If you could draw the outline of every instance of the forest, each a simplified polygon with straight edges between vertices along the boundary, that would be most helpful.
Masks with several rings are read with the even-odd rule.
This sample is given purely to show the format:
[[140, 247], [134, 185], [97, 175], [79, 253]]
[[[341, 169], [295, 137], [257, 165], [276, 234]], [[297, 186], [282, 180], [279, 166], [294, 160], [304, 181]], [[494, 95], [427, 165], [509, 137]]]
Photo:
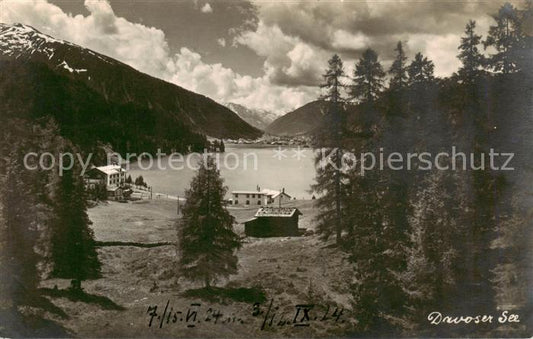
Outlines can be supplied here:
[[[532, 37], [526, 33], [531, 23], [532, 9], [529, 1], [522, 11], [507, 3], [494, 16], [494, 22], [486, 38], [477, 34], [475, 21], [467, 22], [458, 52], [462, 67], [449, 78], [435, 78], [433, 61], [418, 52], [410, 62], [400, 41], [395, 48], [396, 58], [388, 71], [383, 68], [376, 53], [371, 49], [366, 50], [356, 64], [353, 75], [345, 74], [342, 61], [337, 54], [330, 59], [324, 79], [322, 100], [328, 101], [328, 124], [315, 139], [315, 147], [331, 149], [336, 166], [321, 166], [325, 152], [317, 155], [317, 182], [313, 188], [323, 196], [317, 202], [320, 212], [316, 221], [318, 230], [324, 240], [334, 238], [338, 249], [348, 252], [357, 275], [353, 284], [354, 315], [360, 322], [353, 335], [405, 335], [409, 333], [434, 336], [472, 335], [472, 327], [437, 327], [424, 320], [426, 316], [436, 310], [444, 314], [469, 315], [507, 307], [522, 311], [525, 320], [530, 317], [531, 301], [527, 293], [530, 288], [530, 248], [531, 198], [528, 189], [530, 182], [532, 109], [531, 66]], [[405, 154], [409, 152], [428, 152], [432, 154], [448, 150], [453, 146], [473, 155], [477, 171], [466, 167], [455, 171], [435, 169], [394, 170], [387, 168], [360, 173], [360, 163], [347, 169], [340, 166], [347, 152], [372, 152], [377, 155], [384, 149]], [[481, 165], [480, 154], [491, 148], [514, 153], [514, 171], [498, 172]], [[523, 332], [491, 334], [481, 328], [476, 335], [527, 335]], [[492, 48], [494, 52], [486, 57], [483, 48]]]

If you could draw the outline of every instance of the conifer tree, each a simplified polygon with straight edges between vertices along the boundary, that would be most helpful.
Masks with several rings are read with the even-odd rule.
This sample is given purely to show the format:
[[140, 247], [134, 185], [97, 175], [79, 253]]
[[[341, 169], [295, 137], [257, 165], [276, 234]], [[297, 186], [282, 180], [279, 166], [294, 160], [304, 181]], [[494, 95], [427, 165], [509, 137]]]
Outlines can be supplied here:
[[241, 245], [238, 235], [234, 233], [233, 228], [234, 219], [226, 209], [224, 203], [224, 196], [227, 189], [224, 184], [213, 158], [209, 156], [202, 162], [197, 174], [193, 179], [190, 186], [185, 195], [186, 202], [182, 210], [183, 216], [181, 222], [178, 241], [181, 257], [179, 263], [179, 271], [183, 276], [192, 281], [201, 281], [207, 289], [219, 278], [225, 278], [237, 272], [238, 259], [235, 252]]
[[328, 68], [323, 76], [324, 82], [321, 86], [325, 93], [319, 98], [325, 101], [326, 117], [326, 127], [318, 132], [316, 146], [320, 149], [315, 159], [316, 175], [316, 184], [312, 187], [320, 196], [316, 203], [320, 211], [316, 219], [318, 224], [317, 231], [321, 235], [323, 240], [329, 239], [331, 235], [335, 234], [337, 246], [341, 243], [342, 229], [342, 190], [341, 183], [342, 179], [341, 166], [342, 151], [345, 123], [343, 104], [344, 99], [342, 95], [344, 70], [341, 58], [335, 54], [328, 62]]
[[352, 293], [354, 301], [354, 316], [358, 321], [358, 332], [370, 336], [374, 336], [379, 333], [394, 333], [396, 327], [392, 319], [400, 316], [404, 311], [404, 303], [405, 299], [398, 276], [403, 267], [398, 265], [398, 252], [404, 244], [391, 229], [391, 225], [387, 222], [387, 218], [383, 193], [386, 189], [386, 183], [380, 171], [368, 171], [364, 177], [353, 174], [350, 181], [352, 189], [352, 204], [348, 214], [354, 226], [350, 244], [350, 262], [354, 264], [355, 276], [355, 281], [352, 287]]
[[2, 187], [1, 198], [3, 220], [0, 233], [0, 245], [2, 276], [0, 289], [11, 299], [14, 305], [27, 304], [36, 293], [37, 287], [41, 277], [38, 268], [43, 259], [43, 255], [37, 251], [37, 246], [40, 239], [40, 232], [47, 226], [46, 219], [43, 219], [46, 207], [36, 199], [34, 182], [30, 173], [25, 172], [16, 150], [18, 146], [14, 145], [15, 150], [9, 154], [5, 167], [5, 174], [0, 182]]
[[465, 35], [461, 39], [461, 43], [458, 48], [460, 51], [458, 57], [461, 61], [463, 65], [458, 71], [459, 77], [465, 81], [470, 81], [478, 74], [484, 62], [484, 57], [479, 51], [477, 46], [481, 43], [481, 36], [476, 34], [475, 31], [476, 21], [470, 20], [467, 24], [465, 30]]
[[[451, 174], [447, 172], [436, 170], [428, 175], [419, 186], [416, 195], [409, 200], [414, 209], [410, 215], [410, 245], [407, 250], [407, 267], [401, 274], [402, 287], [409, 297], [408, 302], [414, 319], [426, 315], [433, 309], [454, 309], [458, 307], [457, 301], [458, 281], [465, 257], [465, 243], [468, 222], [463, 213], [468, 210], [466, 199], [466, 190], [463, 179], [456, 173]], [[452, 213], [453, 209], [460, 212]], [[414, 326], [422, 326], [418, 323]]]
[[146, 184], [142, 175], [138, 177], [137, 177], [134, 182], [136, 186], [142, 186], [146, 187], [147, 184]]
[[491, 46], [497, 51], [488, 59], [488, 64], [490, 68], [497, 72], [501, 72], [505, 74], [517, 71], [519, 62], [518, 52], [523, 49], [525, 41], [521, 26], [520, 15], [516, 8], [511, 4], [506, 2], [493, 17], [497, 24], [490, 26], [487, 38], [484, 42], [485, 47]]
[[359, 99], [365, 102], [372, 102], [376, 100], [384, 87], [383, 82], [384, 84], [385, 73], [381, 64], [378, 60], [378, 55], [373, 49], [367, 49], [359, 60], [355, 67], [353, 78], [354, 83], [349, 89], [350, 96], [354, 99]]
[[[0, 297], [3, 301], [10, 300], [13, 306], [22, 305], [31, 305], [35, 297], [38, 293], [37, 288], [40, 281], [49, 273], [50, 253], [50, 233], [52, 214], [52, 207], [50, 199], [51, 192], [49, 185], [54, 179], [53, 171], [45, 171], [40, 169], [30, 170], [24, 165], [24, 157], [27, 151], [49, 151], [53, 149], [57, 130], [54, 126], [49, 124], [43, 128], [20, 119], [3, 121], [4, 129], [0, 130], [0, 154], [3, 154], [0, 164], [0, 268], [2, 273], [0, 279], [0, 293]], [[28, 160], [28, 166], [36, 165]], [[44, 166], [50, 165], [45, 161]]]
[[343, 85], [342, 79], [345, 75], [344, 70], [343, 63], [340, 57], [336, 54], [329, 59], [328, 64], [328, 68], [323, 76], [325, 82], [319, 86], [324, 89], [325, 89], [325, 93], [321, 97], [322, 100], [329, 101], [335, 103], [339, 103], [343, 101], [342, 91]]
[[408, 67], [409, 83], [410, 85], [414, 84], [418, 84], [430, 82], [434, 80], [434, 63], [426, 57], [424, 57], [420, 52], [416, 54], [414, 59]]
[[[52, 252], [53, 266], [52, 277], [68, 278], [79, 281], [96, 278], [100, 275], [100, 264], [96, 251], [93, 232], [89, 227], [91, 223], [86, 212], [87, 208], [86, 194], [83, 181], [79, 173], [79, 165], [75, 165], [73, 169], [64, 171], [57, 184], [57, 190], [54, 207], [54, 222], [52, 228]], [[66, 149], [72, 149], [68, 145]]]
[[391, 89], [401, 89], [407, 86], [408, 79], [407, 70], [407, 63], [406, 65], [407, 57], [403, 49], [402, 41], [399, 41], [396, 46], [395, 50], [397, 54], [389, 70], [389, 74], [391, 75], [390, 86]]

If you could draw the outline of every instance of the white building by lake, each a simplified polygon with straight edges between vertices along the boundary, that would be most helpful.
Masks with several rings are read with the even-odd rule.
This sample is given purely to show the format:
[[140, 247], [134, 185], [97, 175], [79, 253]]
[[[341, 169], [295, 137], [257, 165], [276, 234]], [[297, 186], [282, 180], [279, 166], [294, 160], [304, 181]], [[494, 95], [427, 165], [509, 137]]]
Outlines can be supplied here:
[[89, 183], [94, 183], [90, 181], [93, 181], [103, 183], [107, 186], [120, 186], [125, 182], [127, 171], [120, 166], [116, 165], [108, 165], [106, 166], [94, 167], [86, 173], [86, 178]]
[[263, 189], [261, 190], [258, 186], [255, 191], [251, 190], [237, 190], [231, 192], [231, 205], [236, 206], [260, 206], [273, 205], [277, 206], [291, 200], [291, 196], [285, 193], [284, 187], [280, 192], [279, 190]]

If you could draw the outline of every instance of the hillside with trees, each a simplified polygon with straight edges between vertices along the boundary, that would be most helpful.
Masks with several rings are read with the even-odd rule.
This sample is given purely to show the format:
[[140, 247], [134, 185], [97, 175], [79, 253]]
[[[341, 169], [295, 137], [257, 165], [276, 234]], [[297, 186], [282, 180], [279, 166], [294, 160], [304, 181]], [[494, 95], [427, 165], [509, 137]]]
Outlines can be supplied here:
[[[80, 150], [69, 141], [59, 136], [57, 125], [50, 121], [43, 123], [44, 127], [36, 124], [32, 125], [22, 119], [13, 119], [4, 124], [0, 138], [0, 152], [3, 156], [0, 160], [0, 264], [2, 275], [0, 282], [0, 298], [2, 305], [0, 312], [2, 319], [10, 319], [8, 323], [2, 323], [14, 333], [30, 336], [37, 334], [26, 324], [31, 323], [41, 323], [42, 328], [51, 327], [51, 334], [41, 333], [39, 335], [66, 334], [60, 327], [44, 322], [40, 313], [32, 310], [40, 309], [48, 311], [60, 316], [65, 314], [45, 298], [39, 282], [50, 277], [58, 277], [72, 279], [72, 293], [83, 296], [82, 281], [100, 277], [100, 263], [95, 247], [94, 237], [87, 214], [87, 202], [84, 182], [80, 175], [81, 167], [77, 165], [63, 176], [59, 176], [57, 164], [52, 164], [50, 158], [43, 162], [43, 166], [54, 170], [39, 169], [31, 171], [24, 166], [24, 155], [29, 151], [49, 152], [58, 159], [60, 153], [68, 151], [75, 152]], [[36, 160], [27, 164], [32, 167], [38, 165]]]
[[263, 133], [251, 126], [229, 109], [204, 96], [188, 91], [178, 86], [142, 73], [118, 61], [65, 41], [55, 39], [39, 32], [31, 27], [19, 24], [11, 25], [0, 24], [0, 98], [1, 120], [14, 117], [38, 121], [52, 117], [58, 123], [60, 134], [87, 150], [92, 150], [99, 142], [110, 145], [117, 152], [126, 153], [156, 152], [158, 148], [167, 153], [173, 150], [185, 153], [191, 150], [202, 151], [208, 144], [205, 135], [220, 138], [257, 138]]
[[[340, 57], [332, 56], [325, 74], [325, 100], [332, 103], [328, 112], [329, 120], [342, 123], [340, 127], [328, 122], [326, 132], [315, 136], [315, 148], [334, 150], [331, 163], [323, 167], [324, 153], [317, 155], [317, 184], [314, 189], [322, 194], [318, 200], [318, 231], [324, 240], [335, 239], [338, 249], [348, 253], [356, 274], [353, 281], [353, 306], [358, 324], [354, 333], [373, 336], [418, 334], [423, 336], [506, 335], [521, 336], [531, 334], [531, 299], [526, 296], [532, 279], [526, 274], [531, 271], [531, 251], [526, 239], [531, 239], [530, 225], [532, 200], [527, 188], [533, 177], [531, 173], [533, 122], [531, 57], [532, 39], [522, 28], [531, 16], [531, 7], [521, 10], [506, 3], [495, 16], [488, 37], [477, 35], [474, 21], [467, 22], [458, 52], [462, 67], [449, 78], [435, 78], [433, 61], [418, 53], [409, 61], [400, 41], [395, 48], [396, 58], [389, 70], [390, 78], [388, 87], [384, 81], [386, 74], [377, 54], [371, 48], [363, 53], [350, 77], [344, 74]], [[358, 156], [364, 152], [391, 154], [453, 152], [452, 147], [465, 155], [440, 159], [439, 168], [419, 163], [410, 168], [391, 165], [361, 172], [361, 163], [334, 169], [348, 151]], [[433, 311], [455, 315], [487, 314], [488, 310], [505, 310], [522, 314], [522, 326], [480, 326], [464, 324], [452, 326], [433, 326], [425, 319]], [[503, 164], [501, 160], [489, 165], [490, 151], [515, 153], [510, 171], [495, 170]], [[339, 102], [357, 102], [355, 109], [345, 111], [338, 109]], [[491, 45], [496, 52], [486, 57], [480, 52]]]

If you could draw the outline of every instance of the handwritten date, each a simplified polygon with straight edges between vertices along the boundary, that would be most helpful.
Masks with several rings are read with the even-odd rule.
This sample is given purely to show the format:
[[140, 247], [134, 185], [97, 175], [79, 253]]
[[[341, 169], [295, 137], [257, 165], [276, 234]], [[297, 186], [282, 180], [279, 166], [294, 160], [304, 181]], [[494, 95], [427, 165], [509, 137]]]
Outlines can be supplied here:
[[280, 311], [279, 307], [274, 305], [274, 301], [272, 298], [265, 312], [259, 303], [254, 303], [252, 316], [257, 317], [262, 317], [263, 321], [262, 320], [261, 330], [264, 330], [269, 327], [281, 327], [285, 326], [304, 327], [309, 327], [311, 323], [317, 321], [324, 322], [328, 321], [335, 322], [345, 322], [341, 318], [345, 310], [341, 308], [332, 308], [328, 305], [325, 311], [319, 312], [314, 304], [299, 304], [294, 306], [294, 311], [288, 313]]
[[148, 327], [157, 326], [162, 329], [165, 325], [169, 325], [179, 323], [186, 325], [187, 328], [193, 328], [198, 324], [204, 322], [210, 322], [216, 324], [244, 324], [244, 320], [234, 315], [227, 316], [217, 309], [209, 307], [204, 311], [200, 303], [193, 303], [185, 310], [175, 310], [173, 306], [170, 305], [170, 300], [168, 300], [163, 310], [158, 312], [158, 305], [149, 306], [146, 313], [148, 314], [149, 318]]

